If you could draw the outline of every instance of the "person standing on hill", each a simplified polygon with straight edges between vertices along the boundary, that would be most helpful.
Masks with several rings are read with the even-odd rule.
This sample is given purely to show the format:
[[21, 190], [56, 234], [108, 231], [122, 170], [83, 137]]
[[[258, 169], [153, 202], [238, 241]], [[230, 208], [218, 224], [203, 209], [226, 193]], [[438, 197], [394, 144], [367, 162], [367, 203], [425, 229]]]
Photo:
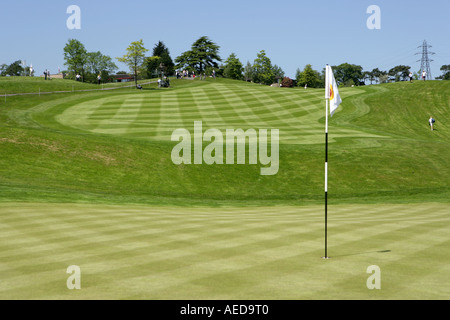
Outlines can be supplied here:
[[431, 130], [432, 132], [433, 130], [433, 125], [435, 121], [431, 115], [429, 119], [429, 123]]
[[413, 77], [413, 73], [411, 72], [409, 74], [410, 82], [411, 84]]
[[427, 74], [425, 70], [423, 70], [422, 74], [422, 78], [425, 82], [426, 79], [426, 76]]

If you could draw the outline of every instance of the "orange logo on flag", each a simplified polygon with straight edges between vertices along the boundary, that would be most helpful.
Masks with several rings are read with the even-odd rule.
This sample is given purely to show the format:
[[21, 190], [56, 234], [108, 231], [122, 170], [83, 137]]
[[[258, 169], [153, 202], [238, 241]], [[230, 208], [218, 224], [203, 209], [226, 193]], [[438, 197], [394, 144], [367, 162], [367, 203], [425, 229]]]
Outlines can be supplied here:
[[330, 85], [330, 100], [333, 100], [334, 98], [334, 92], [333, 87], [334, 86]]

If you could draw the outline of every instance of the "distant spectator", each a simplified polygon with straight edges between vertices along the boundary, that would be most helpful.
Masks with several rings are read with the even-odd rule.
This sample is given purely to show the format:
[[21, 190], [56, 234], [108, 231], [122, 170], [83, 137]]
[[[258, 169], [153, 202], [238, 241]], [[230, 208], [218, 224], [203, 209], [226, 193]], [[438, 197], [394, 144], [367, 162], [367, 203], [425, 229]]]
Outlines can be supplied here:
[[434, 122], [435, 124], [435, 119], [431, 116], [430, 116], [429, 120], [429, 124], [432, 132], [434, 130], [433, 127]]
[[423, 70], [422, 74], [422, 78], [425, 82], [427, 74], [425, 70]]

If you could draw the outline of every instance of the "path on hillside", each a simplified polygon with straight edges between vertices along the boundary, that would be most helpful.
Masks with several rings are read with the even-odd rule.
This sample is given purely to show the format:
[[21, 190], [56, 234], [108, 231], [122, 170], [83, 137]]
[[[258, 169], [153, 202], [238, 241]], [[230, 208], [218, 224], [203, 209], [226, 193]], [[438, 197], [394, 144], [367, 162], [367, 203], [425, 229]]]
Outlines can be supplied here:
[[[42, 91], [37, 92], [23, 93], [18, 93], [6, 94], [0, 95], [2, 97], [7, 97], [18, 96], [31, 95], [52, 94], [63, 93], [84, 92], [100, 91], [111, 90], [127, 88], [135, 87], [135, 85], [126, 85], [128, 86], [111, 87], [107, 88], [95, 89], [72, 90], [59, 91], [41, 92]], [[151, 82], [146, 82], [141, 84], [141, 85], [145, 85], [155, 83], [157, 83], [157, 81], [149, 81]]]

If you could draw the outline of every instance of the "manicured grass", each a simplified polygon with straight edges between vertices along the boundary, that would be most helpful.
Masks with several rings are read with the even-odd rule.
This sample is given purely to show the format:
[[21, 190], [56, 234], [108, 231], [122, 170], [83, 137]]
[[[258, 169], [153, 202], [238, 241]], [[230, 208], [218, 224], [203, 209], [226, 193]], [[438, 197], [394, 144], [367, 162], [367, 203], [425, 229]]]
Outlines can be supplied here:
[[[381, 299], [449, 299], [450, 291], [448, 282], [449, 248], [449, 142], [448, 115], [450, 83], [442, 81], [404, 83], [340, 89], [344, 103], [330, 120], [328, 253], [331, 259], [321, 259], [324, 253], [324, 109], [323, 90], [275, 88], [221, 79], [203, 81], [174, 80], [172, 88], [158, 89], [154, 83], [141, 90], [131, 89], [7, 97], [7, 102], [0, 103], [0, 299]], [[260, 165], [173, 165], [170, 155], [175, 143], [170, 141], [172, 130], [179, 128], [193, 129], [193, 121], [203, 121], [203, 129], [280, 129], [280, 169], [275, 176], [260, 176]], [[366, 285], [370, 265], [379, 265], [381, 272], [381, 290], [369, 290]], [[81, 290], [69, 290], [66, 285], [70, 265], [81, 267]], [[4, 85], [9, 81], [0, 81], [0, 90], [7, 88], [11, 93], [34, 89], [36, 84]], [[437, 119], [436, 130], [432, 133], [426, 123], [431, 114]]]
[[[1, 248], [0, 299], [11, 299], [245, 299], [449, 299], [450, 285], [447, 280], [450, 251], [448, 232], [450, 221], [446, 204], [398, 205], [356, 205], [334, 206], [330, 212], [328, 248], [329, 260], [323, 260], [323, 210], [322, 206], [292, 207], [227, 208], [190, 208], [126, 206], [0, 203]], [[70, 275], [65, 271], [72, 264], [81, 268], [81, 290], [69, 290], [65, 284]], [[381, 290], [369, 290], [366, 285], [369, 275], [366, 268], [376, 264], [381, 270]]]
[[[169, 204], [180, 205], [252, 205], [321, 203], [323, 199], [324, 169], [324, 111], [323, 90], [274, 88], [221, 79], [205, 81], [173, 81], [173, 88], [158, 90], [155, 84], [143, 91], [125, 89], [112, 92], [79, 93], [34, 97], [11, 97], [0, 113], [0, 118], [7, 125], [1, 128], [0, 188], [2, 201], [32, 201]], [[340, 89], [344, 101], [338, 112], [330, 119], [329, 174], [329, 198], [334, 203], [352, 203], [449, 201], [449, 129], [445, 124], [450, 120], [446, 114], [450, 85], [443, 80], [424, 83], [407, 83]], [[280, 168], [275, 176], [260, 176], [260, 165], [173, 165], [170, 152], [176, 143], [170, 141], [171, 133], [178, 128], [186, 128], [192, 132], [194, 121], [202, 121], [204, 130], [215, 127], [223, 132], [227, 129], [280, 129]], [[428, 112], [437, 118], [436, 131], [431, 132], [427, 126]]]
[[[111, 83], [106, 83], [102, 85], [94, 84], [62, 79], [56, 79], [46, 80], [40, 77], [0, 77], [0, 96], [11, 94], [23, 93], [30, 94], [39, 94], [40, 91], [42, 94], [50, 92], [72, 91], [95, 90], [117, 88], [129, 86], [133, 86], [135, 82]], [[156, 79], [151, 80], [139, 80], [139, 83], [147, 83], [152, 81], [156, 81]]]

